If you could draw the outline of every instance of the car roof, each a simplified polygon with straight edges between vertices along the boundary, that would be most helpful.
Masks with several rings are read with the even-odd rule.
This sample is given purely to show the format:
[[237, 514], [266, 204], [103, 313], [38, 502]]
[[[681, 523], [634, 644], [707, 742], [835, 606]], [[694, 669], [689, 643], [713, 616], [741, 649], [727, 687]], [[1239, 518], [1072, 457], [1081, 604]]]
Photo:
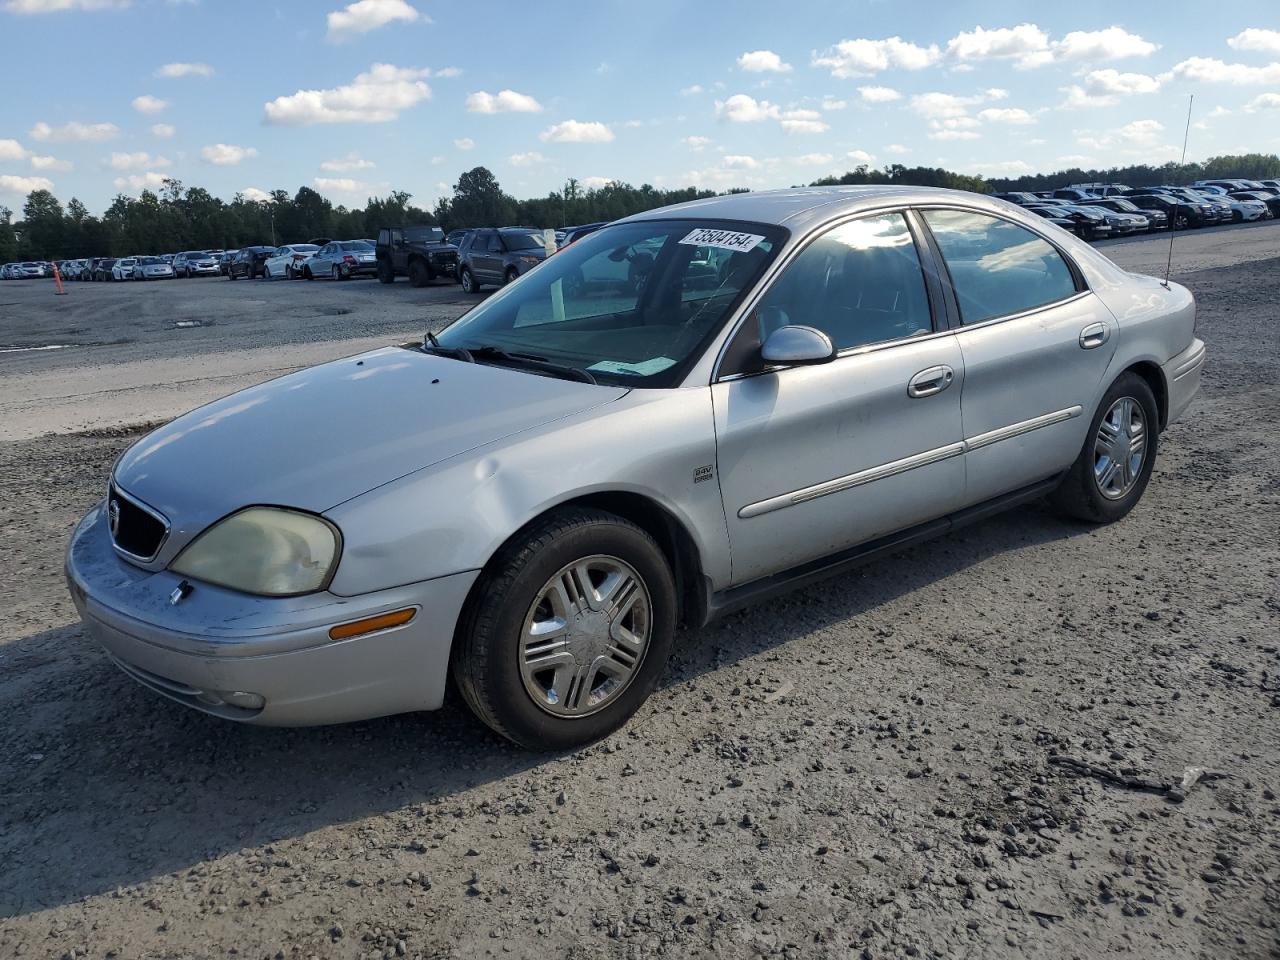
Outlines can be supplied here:
[[983, 194], [940, 188], [881, 185], [848, 185], [842, 186], [795, 188], [734, 194], [690, 201], [637, 214], [618, 222], [627, 222], [684, 217], [731, 220], [777, 225], [800, 230], [842, 214], [892, 203], [909, 204], [951, 202], [1002, 212], [1009, 210], [1006, 203]]

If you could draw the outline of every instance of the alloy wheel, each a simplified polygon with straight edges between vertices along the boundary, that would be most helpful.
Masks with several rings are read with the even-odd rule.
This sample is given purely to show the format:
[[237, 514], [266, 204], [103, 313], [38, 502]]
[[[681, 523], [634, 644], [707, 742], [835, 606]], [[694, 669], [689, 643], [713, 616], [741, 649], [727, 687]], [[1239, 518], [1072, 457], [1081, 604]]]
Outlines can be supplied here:
[[616, 700], [636, 677], [652, 636], [652, 608], [648, 588], [634, 568], [616, 557], [599, 555], [580, 559], [562, 568], [541, 587], [524, 620], [518, 653], [520, 673], [526, 691], [539, 708], [557, 717], [571, 719], [592, 715]]
[[1120, 500], [1132, 490], [1141, 473], [1147, 450], [1147, 435], [1145, 415], [1142, 405], [1132, 397], [1121, 397], [1113, 403], [1099, 425], [1094, 444], [1094, 478], [1100, 493], [1109, 500]]

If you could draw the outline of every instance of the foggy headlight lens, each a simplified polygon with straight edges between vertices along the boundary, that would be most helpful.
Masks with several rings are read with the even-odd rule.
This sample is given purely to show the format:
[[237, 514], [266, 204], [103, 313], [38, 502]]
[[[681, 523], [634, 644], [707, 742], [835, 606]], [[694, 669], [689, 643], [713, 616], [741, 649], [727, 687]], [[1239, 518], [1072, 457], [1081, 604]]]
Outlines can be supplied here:
[[239, 512], [219, 522], [197, 537], [169, 567], [173, 572], [217, 585], [258, 595], [279, 596], [315, 592], [326, 586], [337, 559], [339, 539], [336, 527], [314, 515], [276, 508], [255, 507]]

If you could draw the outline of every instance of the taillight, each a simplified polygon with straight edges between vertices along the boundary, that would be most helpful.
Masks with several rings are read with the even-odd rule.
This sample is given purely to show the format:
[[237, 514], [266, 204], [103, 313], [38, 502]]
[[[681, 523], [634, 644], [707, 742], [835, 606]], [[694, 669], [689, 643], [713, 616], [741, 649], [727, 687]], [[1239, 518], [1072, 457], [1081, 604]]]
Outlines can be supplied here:
[[305, 259], [305, 255], [298, 253], [292, 255], [293, 260], [297, 261]]
[[354, 257], [350, 255], [344, 255], [343, 262], [348, 263], [354, 264], [356, 262]]

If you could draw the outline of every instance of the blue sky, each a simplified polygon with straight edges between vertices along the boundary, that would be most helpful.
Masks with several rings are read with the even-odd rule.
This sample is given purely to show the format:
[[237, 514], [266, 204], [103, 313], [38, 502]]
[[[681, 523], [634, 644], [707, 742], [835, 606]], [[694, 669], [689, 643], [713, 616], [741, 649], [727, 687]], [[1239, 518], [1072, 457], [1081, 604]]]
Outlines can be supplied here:
[[75, 195], [99, 213], [117, 192], [133, 194], [169, 175], [222, 196], [307, 185], [348, 206], [397, 187], [429, 207], [465, 169], [483, 163], [517, 196], [541, 195], [573, 177], [592, 185], [611, 179], [669, 187], [785, 187], [865, 162], [919, 164], [993, 175], [1178, 158], [1188, 94], [1197, 95], [1188, 158], [1232, 152], [1280, 150], [1280, 20], [1274, 0], [1243, 0], [1189, 17], [1179, 4], [1075, 0], [1069, 3], [839, 2], [576, 2], [447, 4], [431, 0], [0, 0], [5, 99], [0, 110], [0, 204], [18, 208], [27, 190], [50, 186], [63, 202]]

